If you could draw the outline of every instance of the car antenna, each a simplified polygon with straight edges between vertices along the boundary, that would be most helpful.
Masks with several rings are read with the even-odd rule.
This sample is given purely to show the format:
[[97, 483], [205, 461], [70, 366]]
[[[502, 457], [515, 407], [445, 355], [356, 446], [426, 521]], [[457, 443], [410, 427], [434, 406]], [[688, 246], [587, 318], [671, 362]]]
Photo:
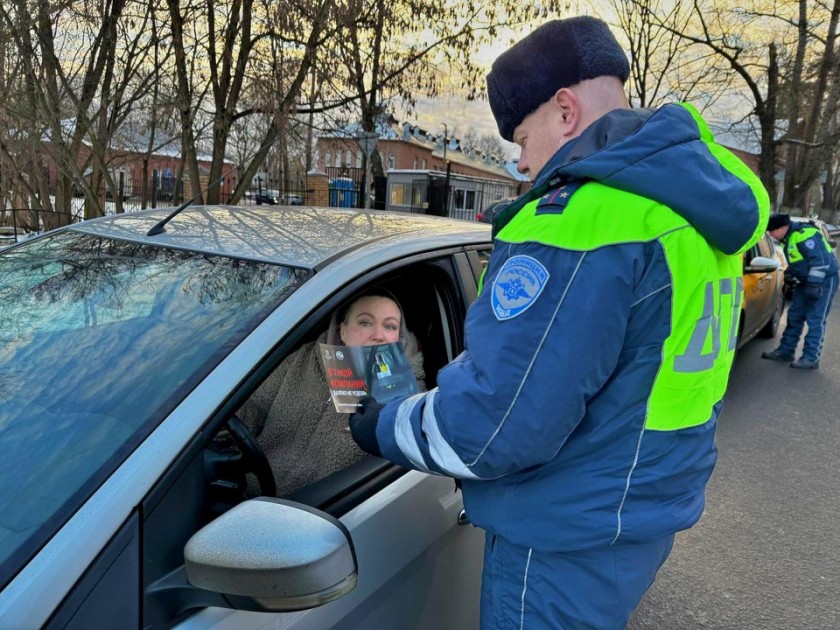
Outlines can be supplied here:
[[167, 216], [154, 225], [147, 233], [147, 236], [154, 236], [166, 231], [165, 227], [167, 223], [182, 211], [191, 205], [200, 198], [213, 187], [217, 185], [226, 177], [232, 173], [235, 168], [235, 166], [226, 172], [206, 188], [190, 199], [182, 204]]

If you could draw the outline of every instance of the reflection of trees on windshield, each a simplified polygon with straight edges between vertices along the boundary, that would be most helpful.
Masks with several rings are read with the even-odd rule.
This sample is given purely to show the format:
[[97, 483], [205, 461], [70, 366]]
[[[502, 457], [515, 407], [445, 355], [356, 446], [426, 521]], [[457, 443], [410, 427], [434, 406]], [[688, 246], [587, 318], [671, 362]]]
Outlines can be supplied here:
[[131, 452], [273, 310], [309, 277], [310, 272], [269, 263], [241, 260], [110, 239], [72, 230], [32, 241], [0, 256], [0, 568], [6, 556], [51, 522], [62, 522], [77, 509], [87, 490], [96, 489]]
[[225, 303], [248, 304], [281, 301], [306, 278], [305, 272], [275, 265], [163, 248], [75, 233], [66, 233], [37, 241], [7, 253], [0, 261], [0, 347], [41, 329], [75, 329], [155, 314], [159, 316], [184, 314], [196, 305], [207, 307]]
[[[169, 247], [219, 252], [235, 252], [235, 256], [243, 259], [284, 261], [297, 267], [311, 268], [340, 251], [385, 237], [404, 235], [409, 238], [428, 227], [428, 217], [407, 213], [375, 213], [347, 209], [315, 210], [302, 207], [260, 206], [237, 208], [221, 206], [197, 206], [188, 208], [167, 224], [166, 231], [159, 242]], [[100, 229], [105, 236], [134, 240], [143, 235], [162, 218], [160, 213], [122, 215], [118, 220], [86, 225], [86, 232], [93, 233]]]
[[91, 489], [95, 489], [258, 324], [309, 277], [311, 272], [270, 263], [243, 260], [112, 239], [68, 230], [32, 241], [0, 255], [0, 569], [5, 558], [52, 523], [64, 523]]
[[[18, 381], [16, 374], [9, 370], [4, 370], [0, 367], [0, 404], [1, 404], [9, 400], [15, 391], [15, 386]], [[2, 429], [2, 425], [0, 425], [0, 429]]]

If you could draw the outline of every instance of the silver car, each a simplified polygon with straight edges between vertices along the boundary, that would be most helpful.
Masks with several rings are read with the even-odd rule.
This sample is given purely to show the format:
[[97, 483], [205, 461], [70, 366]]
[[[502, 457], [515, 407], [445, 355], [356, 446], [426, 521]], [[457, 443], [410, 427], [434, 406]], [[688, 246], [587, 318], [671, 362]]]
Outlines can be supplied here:
[[264, 454], [235, 413], [285, 356], [324, 329], [333, 309], [374, 281], [395, 291], [423, 350], [428, 387], [434, 387], [436, 372], [462, 350], [463, 321], [490, 245], [490, 226], [419, 215], [341, 209], [189, 207], [150, 237], [149, 232], [168, 212], [161, 209], [103, 218], [56, 230], [2, 251], [0, 263], [0, 628], [252, 628], [477, 628], [483, 533], [468, 523], [459, 491], [450, 479], [408, 471], [372, 456], [282, 498], [274, 497], [274, 477]]

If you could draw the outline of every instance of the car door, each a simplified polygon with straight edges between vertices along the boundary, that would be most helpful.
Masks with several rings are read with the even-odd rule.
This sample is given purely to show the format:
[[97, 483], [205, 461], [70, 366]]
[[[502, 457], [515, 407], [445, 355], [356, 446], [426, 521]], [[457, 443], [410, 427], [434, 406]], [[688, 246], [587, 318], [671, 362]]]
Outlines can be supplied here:
[[[399, 280], [408, 304], [425, 309], [412, 319], [431, 359], [441, 366], [461, 351], [465, 308], [475, 294], [475, 284], [464, 252], [459, 248], [444, 252], [433, 252], [390, 264], [337, 289], [330, 299], [308, 310], [296, 310], [308, 302], [306, 286], [293, 296], [291, 313], [301, 313], [300, 333], [285, 334], [289, 328], [273, 315], [197, 386], [111, 477], [84, 509], [115, 531], [102, 543], [101, 529], [87, 530], [83, 520], [74, 519], [49, 545], [64, 555], [38, 559], [27, 568], [28, 588], [23, 598], [34, 602], [54, 583], [72, 581], [73, 585], [55, 609], [48, 607], [46, 628], [118, 627], [122, 628], [219, 627], [333, 628], [393, 627], [440, 628], [477, 627], [483, 533], [467, 522], [460, 493], [451, 479], [408, 471], [371, 456], [300, 491], [293, 499], [341, 519], [350, 532], [358, 565], [357, 588], [344, 597], [314, 609], [283, 613], [250, 612], [229, 609], [235, 599], [190, 585], [185, 572], [184, 547], [194, 534], [243, 501], [243, 471], [248, 469], [247, 450], [232, 440], [231, 417], [246, 396], [295, 342], [342, 301], [372, 281]], [[262, 366], [245, 365], [249, 351], [263, 353], [273, 346]], [[79, 564], [91, 554], [77, 545], [101, 549], [93, 561]], [[229, 376], [242, 383], [231, 395], [224, 382]], [[211, 389], [225, 392], [223, 402], [209, 402]], [[133, 486], [151, 487], [135, 504]], [[20, 593], [5, 593], [12, 607]]]
[[[760, 320], [760, 325], [762, 325], [771, 319], [778, 307], [782, 295], [783, 273], [780, 269], [763, 273], [759, 281], [762, 285], [763, 297], [765, 309]], [[775, 247], [770, 236], [766, 234], [758, 241], [759, 255], [772, 260], [776, 260]]]
[[[768, 319], [772, 307], [771, 300], [773, 278], [772, 273], [745, 273], [743, 277], [744, 289], [744, 324], [741, 337], [745, 340], [753, 337], [758, 328]], [[744, 266], [748, 267], [753, 258], [764, 255], [761, 248], [763, 239], [744, 254]]]
[[[451, 628], [477, 627], [484, 533], [470, 525], [463, 512], [462, 496], [451, 479], [402, 469], [372, 456], [295, 493], [288, 498], [322, 510], [340, 519], [349, 529], [358, 561], [358, 582], [355, 590], [338, 600], [310, 610], [278, 614], [238, 611], [211, 606], [193, 612], [177, 610], [183, 597], [165, 586], [178, 567], [185, 537], [210, 518], [205, 509], [208, 499], [195, 500], [207, 468], [218, 465], [219, 453], [208, 454], [206, 447], [195, 447], [168, 482], [151, 494], [144, 511], [144, 627], [166, 626], [177, 620], [180, 628], [244, 628], [255, 627], [294, 628], [369, 628], [374, 627]], [[443, 256], [436, 254], [371, 273], [338, 292], [321, 310], [330, 313], [342, 299], [372, 282], [392, 282], [407, 289], [398, 296], [430, 362], [444, 365], [462, 350], [463, 320], [468, 302], [475, 297], [475, 282], [465, 253], [454, 250]], [[435, 375], [426, 370], [429, 388], [434, 385]], [[189, 503], [194, 504], [187, 519], [181, 514]]]
[[[768, 309], [770, 313], [773, 313], [777, 305], [779, 296], [783, 293], [784, 273], [784, 269], [781, 263], [785, 259], [782, 253], [780, 264], [778, 269], [772, 272], [768, 272], [768, 280], [766, 284], [768, 288]], [[759, 241], [761, 256], [774, 260], [779, 260], [777, 250], [772, 238], [766, 233], [763, 238]]]

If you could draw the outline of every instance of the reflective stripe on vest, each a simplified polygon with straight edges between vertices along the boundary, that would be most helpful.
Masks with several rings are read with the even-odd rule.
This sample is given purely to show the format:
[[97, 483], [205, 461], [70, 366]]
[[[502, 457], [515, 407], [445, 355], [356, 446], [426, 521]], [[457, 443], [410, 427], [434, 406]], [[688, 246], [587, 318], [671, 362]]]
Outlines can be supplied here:
[[663, 248], [671, 277], [671, 327], [662, 349], [662, 364], [655, 378], [648, 400], [646, 428], [650, 430], [675, 430], [700, 425], [709, 421], [713, 405], [721, 400], [725, 391], [736, 344], [740, 310], [743, 298], [741, 255], [725, 255], [712, 247], [681, 217], [668, 208], [642, 197], [590, 181], [575, 192], [562, 214], [548, 213], [536, 214], [538, 199], [523, 207], [498, 235], [498, 240], [510, 243], [534, 242], [573, 251], [588, 251], [607, 246], [658, 241]]
[[[791, 264], [805, 260], [798, 248], [799, 243], [803, 242], [816, 235], [822, 236], [820, 230], [815, 227], [809, 226], [798, 230], [792, 231], [788, 239], [786, 250], [788, 261]], [[819, 238], [828, 252], [831, 253], [831, 249], [825, 239]]]

